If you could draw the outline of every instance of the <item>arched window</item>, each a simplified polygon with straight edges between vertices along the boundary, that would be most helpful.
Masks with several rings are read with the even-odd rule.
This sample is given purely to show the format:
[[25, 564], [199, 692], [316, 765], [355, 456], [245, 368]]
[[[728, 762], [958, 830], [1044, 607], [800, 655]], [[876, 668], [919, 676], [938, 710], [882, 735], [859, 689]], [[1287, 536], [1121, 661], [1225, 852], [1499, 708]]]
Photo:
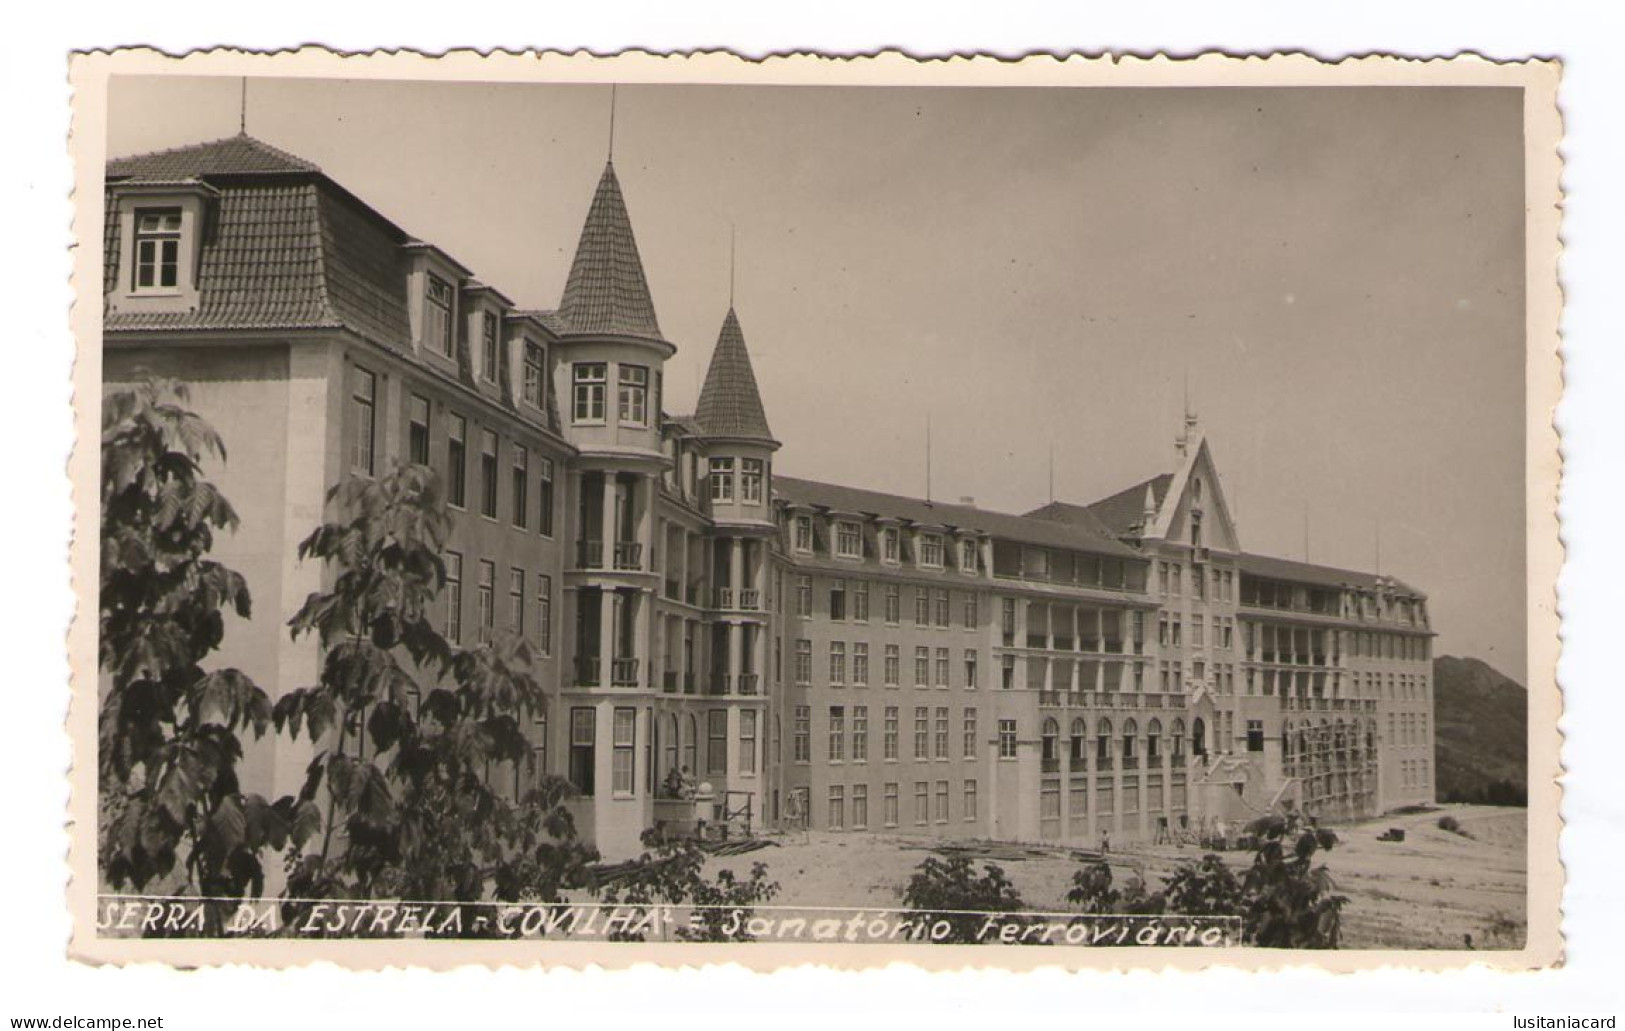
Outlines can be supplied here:
[[1044, 722], [1042, 728], [1042, 759], [1047, 763], [1054, 763], [1058, 758], [1058, 751], [1059, 723], [1053, 718], [1047, 718]]
[[1111, 757], [1111, 741], [1113, 728], [1109, 719], [1101, 718], [1097, 723], [1096, 733], [1097, 749], [1097, 759], [1103, 763], [1108, 762]]
[[1175, 718], [1171, 726], [1173, 755], [1182, 757], [1185, 753], [1185, 725], [1182, 718]]
[[1122, 754], [1125, 759], [1133, 759], [1136, 755], [1136, 749], [1135, 745], [1138, 732], [1137, 722], [1132, 718], [1128, 718], [1124, 723], [1122, 737]]
[[1146, 746], [1146, 754], [1148, 762], [1154, 764], [1160, 760], [1160, 738], [1162, 734], [1162, 727], [1159, 719], [1152, 718], [1147, 729]]
[[1197, 756], [1205, 756], [1207, 753], [1206, 732], [1205, 722], [1200, 716], [1193, 719], [1191, 739], [1192, 747], [1192, 753]]
[[686, 733], [682, 742], [683, 754], [683, 768], [691, 776], [697, 774], [697, 740], [698, 732], [697, 717], [691, 713], [687, 718]]
[[1080, 766], [1086, 761], [1086, 749], [1087, 727], [1086, 721], [1081, 718], [1075, 718], [1071, 725], [1071, 758], [1074, 764]]

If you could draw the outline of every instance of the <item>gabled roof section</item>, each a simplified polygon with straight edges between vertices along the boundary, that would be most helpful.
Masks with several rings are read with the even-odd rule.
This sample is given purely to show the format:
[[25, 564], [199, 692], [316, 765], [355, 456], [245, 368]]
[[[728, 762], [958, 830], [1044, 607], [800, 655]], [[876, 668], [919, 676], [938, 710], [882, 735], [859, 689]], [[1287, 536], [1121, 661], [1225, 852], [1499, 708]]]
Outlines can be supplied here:
[[318, 166], [240, 132], [231, 137], [144, 154], [109, 160], [106, 169], [106, 179], [161, 180], [229, 175], [321, 174]]
[[724, 320], [698, 401], [695, 417], [704, 433], [709, 436], [773, 441], [746, 344], [735, 310], [730, 307]]
[[568, 335], [617, 335], [664, 341], [659, 327], [642, 263], [613, 161], [607, 162], [585, 220], [558, 312]]
[[774, 475], [775, 495], [781, 500], [820, 507], [839, 512], [889, 517], [927, 526], [941, 526], [953, 530], [970, 531], [1016, 542], [1128, 558], [1144, 558], [1108, 535], [1052, 521], [997, 512], [966, 505], [941, 503], [863, 489]]
[[1036, 519], [1073, 526], [1103, 537], [1114, 538], [1121, 535], [1088, 507], [1062, 502], [1053, 502], [1025, 514], [1024, 518]]
[[[1173, 474], [1165, 473], [1137, 483], [1103, 499], [1082, 507], [1118, 537], [1139, 537], [1147, 531], [1146, 512], [1148, 494], [1160, 510], [1174, 478]], [[1060, 505], [1059, 510], [1076, 509], [1080, 506]], [[1050, 515], [1064, 515], [1064, 511], [1056, 511]], [[1046, 506], [1054, 510], [1058, 506]]]

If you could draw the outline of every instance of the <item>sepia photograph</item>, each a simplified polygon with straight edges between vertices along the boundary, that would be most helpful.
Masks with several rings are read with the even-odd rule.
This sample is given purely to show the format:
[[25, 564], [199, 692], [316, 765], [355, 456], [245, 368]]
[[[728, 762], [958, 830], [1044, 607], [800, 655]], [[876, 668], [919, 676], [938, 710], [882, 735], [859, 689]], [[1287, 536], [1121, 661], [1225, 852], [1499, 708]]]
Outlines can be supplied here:
[[257, 955], [377, 963], [397, 946], [544, 965], [579, 945], [620, 964], [708, 945], [767, 968], [828, 946], [859, 967], [948, 946], [1048, 946], [1008, 962], [1132, 966], [1217, 948], [1232, 963], [1303, 949], [1545, 964], [1557, 957], [1554, 531], [1555, 233], [1528, 201], [1556, 179], [1530, 125], [1556, 79], [1498, 65], [1484, 79], [1124, 81], [865, 81], [861, 75], [654, 81], [607, 64], [591, 80], [300, 71], [122, 67], [110, 55], [77, 227], [102, 294], [80, 281], [81, 555], [76, 782], [77, 951], [103, 959]]

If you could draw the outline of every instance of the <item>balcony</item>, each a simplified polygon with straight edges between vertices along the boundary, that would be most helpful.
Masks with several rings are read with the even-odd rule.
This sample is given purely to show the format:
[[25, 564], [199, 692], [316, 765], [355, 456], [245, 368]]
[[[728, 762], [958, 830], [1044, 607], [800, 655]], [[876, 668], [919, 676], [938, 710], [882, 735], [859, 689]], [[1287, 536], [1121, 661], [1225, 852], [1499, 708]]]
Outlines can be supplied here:
[[731, 587], [719, 587], [713, 591], [713, 608], [720, 610], [732, 610], [734, 606], [734, 593]]
[[1184, 769], [1186, 764], [1186, 758], [1184, 754], [1180, 753], [1176, 753], [1170, 757], [1170, 765], [1172, 769]]
[[686, 695], [693, 695], [696, 691], [696, 683], [695, 674], [690, 671], [682, 673], [682, 693]]
[[1058, 758], [1043, 758], [1041, 761], [1041, 773], [1048, 774], [1055, 774], [1059, 772], [1060, 766], [1060, 762]]
[[577, 568], [585, 570], [594, 570], [603, 568], [603, 542], [599, 540], [582, 539], [576, 542], [576, 562]]
[[713, 696], [725, 696], [730, 694], [731, 684], [731, 677], [726, 673], [711, 673], [709, 681], [707, 694]]
[[669, 693], [676, 693], [678, 686], [678, 673], [674, 670], [665, 670], [662, 675], [662, 687], [664, 692]]
[[1140, 761], [1138, 757], [1134, 756], [1125, 756], [1122, 760], [1122, 767], [1125, 771], [1138, 770], [1140, 767]]
[[666, 578], [663, 583], [663, 597], [671, 600], [678, 601], [682, 600], [681, 586], [678, 580], [670, 578]]
[[1108, 772], [1114, 770], [1114, 761], [1113, 757], [1107, 756], [1102, 757], [1097, 757], [1095, 765], [1097, 772]]
[[744, 588], [739, 593], [739, 609], [745, 611], [761, 611], [761, 593], [759, 589], [751, 588]]
[[601, 680], [601, 665], [598, 656], [583, 655], [575, 657], [575, 685], [581, 686], [599, 687]]
[[1039, 690], [1039, 704], [1042, 706], [1059, 706], [1061, 696], [1059, 692], [1048, 690]]
[[615, 570], [634, 571], [642, 570], [642, 543], [635, 541], [617, 541], [614, 545], [613, 561]]
[[612, 661], [612, 683], [616, 686], [637, 686], [638, 682], [639, 660], [635, 658], [617, 658]]
[[738, 679], [738, 691], [739, 695], [754, 696], [759, 694], [760, 675], [756, 673], [741, 673]]
[[1085, 692], [1069, 692], [1066, 696], [1066, 704], [1071, 707], [1081, 708], [1087, 704], [1086, 700], [1087, 696]]

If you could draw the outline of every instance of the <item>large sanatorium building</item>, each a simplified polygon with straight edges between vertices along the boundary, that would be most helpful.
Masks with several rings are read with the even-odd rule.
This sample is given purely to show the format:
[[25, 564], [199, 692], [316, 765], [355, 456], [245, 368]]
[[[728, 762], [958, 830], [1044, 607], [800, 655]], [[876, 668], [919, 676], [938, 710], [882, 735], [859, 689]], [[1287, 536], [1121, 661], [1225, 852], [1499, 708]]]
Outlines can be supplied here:
[[[244, 518], [216, 553], [248, 578], [257, 617], [230, 629], [223, 656], [274, 693], [314, 681], [316, 644], [289, 640], [285, 621], [327, 574], [296, 559], [296, 543], [322, 519], [327, 487], [408, 460], [436, 468], [455, 511], [440, 617], [447, 637], [466, 646], [505, 632], [529, 638], [552, 705], [534, 724], [531, 762], [496, 774], [516, 787], [545, 772], [570, 778], [579, 828], [608, 857], [636, 853], [643, 829], [681, 817], [696, 784], [710, 816], [750, 827], [1088, 843], [1193, 833], [1288, 800], [1326, 819], [1351, 819], [1434, 798], [1431, 638], [1425, 595], [1396, 578], [1249, 554], [1238, 540], [1210, 443], [1188, 415], [1168, 470], [1098, 500], [1014, 514], [780, 476], [774, 437], [736, 312], [724, 311], [696, 412], [671, 415], [662, 406], [662, 368], [677, 350], [661, 330], [613, 163], [597, 182], [557, 308], [525, 310], [435, 245], [415, 238], [305, 160], [244, 135], [110, 162], [106, 169], [103, 381], [112, 388], [149, 373], [185, 379], [195, 407], [228, 442], [230, 463], [209, 471]], [[278, 792], [296, 789], [310, 745], [278, 738], [252, 750], [246, 776]]]

